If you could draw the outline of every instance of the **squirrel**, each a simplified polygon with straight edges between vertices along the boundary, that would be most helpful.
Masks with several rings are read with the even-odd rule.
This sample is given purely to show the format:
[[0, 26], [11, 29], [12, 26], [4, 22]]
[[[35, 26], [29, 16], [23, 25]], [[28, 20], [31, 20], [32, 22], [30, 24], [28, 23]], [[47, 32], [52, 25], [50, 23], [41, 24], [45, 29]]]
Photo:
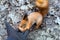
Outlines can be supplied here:
[[33, 12], [29, 15], [27, 16], [26, 14], [24, 17], [20, 23], [19, 22], [18, 29], [21, 30], [23, 32], [30, 29], [34, 22], [36, 23], [36, 25], [35, 30], [36, 28], [37, 30], [42, 23], [43, 17], [48, 13], [48, 9], [49, 5], [48, 0], [36, 0], [35, 3], [36, 6], [39, 10], [39, 12]]
[[38, 12], [32, 12], [31, 14], [24, 18], [22, 20], [18, 26], [19, 26], [18, 29], [23, 32], [30, 29], [33, 24], [36, 23], [36, 27], [33, 29], [38, 29], [41, 24], [43, 19], [42, 15]]

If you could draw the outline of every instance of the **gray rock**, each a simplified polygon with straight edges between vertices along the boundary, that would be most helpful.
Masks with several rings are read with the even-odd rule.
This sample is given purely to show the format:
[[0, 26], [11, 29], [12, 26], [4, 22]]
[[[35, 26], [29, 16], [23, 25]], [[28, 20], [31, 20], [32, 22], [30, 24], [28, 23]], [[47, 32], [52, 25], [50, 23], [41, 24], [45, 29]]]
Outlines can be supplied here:
[[[5, 18], [7, 18], [7, 21], [10, 21], [11, 22], [14, 23], [12, 24], [13, 27], [13, 24], [15, 25], [15, 24], [17, 24], [17, 22], [21, 21], [25, 13], [27, 13], [29, 15], [32, 11], [31, 10], [34, 7], [34, 2], [35, 2], [35, 0], [18, 0], [16, 1], [16, 0], [10, 0], [8, 1], [8, 0], [2, 0], [0, 4], [0, 40], [5, 40], [5, 38], [7, 38], [7, 33], [5, 29], [5, 25], [4, 25], [4, 22], [3, 22]], [[42, 29], [36, 30], [30, 33], [28, 37], [29, 39], [32, 39], [32, 40], [60, 40], [60, 0], [49, 0], [49, 12], [45, 19], [44, 19], [44, 22], [42, 23], [43, 26], [45, 27], [42, 28]], [[7, 2], [9, 2], [11, 5], [8, 7], [8, 3]], [[27, 3], [27, 5], [25, 3]], [[43, 24], [45, 24], [44, 26]], [[13, 20], [11, 21], [11, 20]], [[7, 2], [6, 2], [7, 1]], [[5, 2], [6, 2], [6, 3]], [[5, 4], [4, 3], [5, 3]], [[3, 4], [4, 4], [4, 5]], [[59, 25], [58, 24], [59, 24]], [[44, 29], [43, 29], [44, 28]]]
[[7, 30], [1, 29], [0, 30], [0, 35], [3, 36], [7, 34], [6, 31]]
[[60, 18], [58, 16], [57, 19], [56, 18], [55, 23], [58, 23], [60, 26]]
[[20, 8], [22, 9], [20, 10], [28, 10], [30, 8], [28, 6], [24, 5], [23, 4]]
[[47, 40], [55, 40], [52, 38], [48, 37]]
[[0, 40], [2, 40], [2, 37], [0, 35]]
[[23, 18], [21, 17], [22, 15], [24, 13], [22, 13], [20, 17], [20, 14], [19, 13], [15, 13], [15, 11], [11, 11], [9, 15], [7, 16], [10, 17], [12, 19], [12, 23], [15, 24], [20, 21], [22, 20], [19, 20]]
[[7, 8], [5, 6], [1, 5], [0, 6], [0, 11], [3, 11]]

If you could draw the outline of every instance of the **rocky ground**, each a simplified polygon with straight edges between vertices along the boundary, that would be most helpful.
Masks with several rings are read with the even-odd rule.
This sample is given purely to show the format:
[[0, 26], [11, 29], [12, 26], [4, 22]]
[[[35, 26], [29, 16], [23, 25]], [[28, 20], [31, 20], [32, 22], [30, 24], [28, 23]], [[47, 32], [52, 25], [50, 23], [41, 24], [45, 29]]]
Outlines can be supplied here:
[[[10, 25], [11, 23], [14, 29], [15, 28], [14, 25], [18, 23], [20, 20], [21, 22], [21, 20], [25, 13], [27, 13], [29, 16], [29, 12], [30, 14], [32, 12], [31, 8], [32, 10], [34, 6], [34, 0], [17, 0], [19, 1], [11, 0], [0, 0], [0, 40], [6, 40], [7, 39], [7, 35], [6, 28], [4, 24], [4, 19], [6, 18], [9, 23], [10, 21]], [[45, 18], [44, 18], [43, 22], [41, 26], [43, 28], [41, 28], [30, 33], [28, 37], [29, 40], [60, 40], [60, 13], [59, 15], [60, 11], [60, 0], [49, 0], [49, 11]], [[33, 9], [33, 11], [34, 11], [34, 10]]]

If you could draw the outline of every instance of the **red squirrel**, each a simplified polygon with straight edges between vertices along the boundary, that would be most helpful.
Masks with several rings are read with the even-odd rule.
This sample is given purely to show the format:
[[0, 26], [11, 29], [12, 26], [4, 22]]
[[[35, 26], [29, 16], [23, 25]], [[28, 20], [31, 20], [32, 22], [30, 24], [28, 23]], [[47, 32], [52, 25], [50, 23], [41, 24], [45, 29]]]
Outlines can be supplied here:
[[36, 0], [35, 3], [37, 8], [39, 8], [39, 12], [33, 12], [29, 14], [31, 15], [27, 15], [29, 16], [23, 18], [23, 19], [19, 24], [18, 29], [22, 31], [23, 32], [30, 29], [34, 22], [36, 23], [36, 25], [35, 29], [38, 29], [39, 27], [42, 23], [43, 18], [46, 14], [47, 16], [48, 10], [49, 5], [48, 0]]
[[41, 24], [43, 19], [42, 15], [38, 12], [32, 12], [31, 14], [27, 16], [27, 18], [22, 20], [19, 25], [18, 29], [22, 31], [23, 32], [30, 29], [33, 24], [36, 23], [36, 25], [35, 29], [38, 29]]

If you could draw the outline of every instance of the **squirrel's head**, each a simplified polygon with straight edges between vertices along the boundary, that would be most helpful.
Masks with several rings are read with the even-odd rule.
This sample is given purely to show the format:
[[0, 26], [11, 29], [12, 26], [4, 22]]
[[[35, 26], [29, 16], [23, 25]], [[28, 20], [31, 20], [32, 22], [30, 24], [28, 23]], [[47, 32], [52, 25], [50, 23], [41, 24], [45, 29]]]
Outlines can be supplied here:
[[21, 21], [18, 26], [21, 27], [25, 28], [28, 21], [27, 15], [24, 15], [23, 19]]

